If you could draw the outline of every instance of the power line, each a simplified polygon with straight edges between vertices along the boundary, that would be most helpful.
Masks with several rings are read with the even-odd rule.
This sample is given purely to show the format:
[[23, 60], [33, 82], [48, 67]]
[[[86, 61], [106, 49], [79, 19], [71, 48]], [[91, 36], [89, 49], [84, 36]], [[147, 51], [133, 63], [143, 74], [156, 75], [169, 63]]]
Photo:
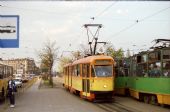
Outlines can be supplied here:
[[127, 30], [134, 26], [138, 23], [146, 20], [147, 19], [152, 17], [170, 8], [170, 7], [166, 7], [168, 8], [165, 8], [161, 10], [159, 10], [159, 11], [152, 14], [143, 18], [144, 19], [136, 20], [135, 23], [132, 24], [126, 27], [113, 35], [114, 37]]
[[160, 10], [159, 11], [154, 13], [150, 15], [145, 17], [138, 22], [140, 22], [152, 17], [166, 10], [170, 8], [170, 7], [167, 7], [167, 8]]
[[89, 18], [92, 19], [89, 23], [90, 23], [100, 16], [105, 12], [108, 10], [117, 3], [117, 2], [118, 1], [114, 2], [103, 10], [104, 11], [99, 12], [96, 16]]
[[117, 1], [113, 3], [107, 7], [102, 11], [95, 16], [94, 18], [96, 18], [100, 16], [105, 12], [108, 10], [117, 3]]
[[136, 22], [126, 27], [113, 35], [112, 36], [114, 37], [125, 31], [129, 29], [138, 23], [139, 22]]

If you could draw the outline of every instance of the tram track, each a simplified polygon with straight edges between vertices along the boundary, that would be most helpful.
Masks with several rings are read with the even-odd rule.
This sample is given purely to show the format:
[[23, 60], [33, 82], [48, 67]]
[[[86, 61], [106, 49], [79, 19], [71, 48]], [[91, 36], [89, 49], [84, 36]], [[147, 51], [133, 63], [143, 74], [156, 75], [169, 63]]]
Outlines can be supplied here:
[[117, 102], [113, 102], [115, 103], [98, 103], [95, 105], [99, 107], [100, 108], [101, 108], [107, 112], [142, 112], [140, 111], [135, 109], [121, 104]]

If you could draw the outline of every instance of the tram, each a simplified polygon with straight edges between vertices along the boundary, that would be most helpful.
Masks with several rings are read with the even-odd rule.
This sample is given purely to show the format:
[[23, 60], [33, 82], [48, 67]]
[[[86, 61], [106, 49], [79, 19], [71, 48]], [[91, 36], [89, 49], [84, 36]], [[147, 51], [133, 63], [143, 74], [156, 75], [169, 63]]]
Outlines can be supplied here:
[[100, 100], [112, 100], [112, 98], [114, 90], [114, 80], [115, 76], [114, 69], [113, 64], [114, 66], [114, 61], [112, 57], [108, 56], [100, 55], [93, 55], [95, 56], [90, 56], [77, 60], [72, 63], [68, 64], [65, 66], [64, 67], [64, 87], [68, 89], [70, 92], [74, 93], [79, 94], [81, 98], [88, 99], [89, 101]]
[[131, 73], [132, 77], [130, 77], [128, 83], [129, 85], [130, 95], [135, 98], [143, 101], [147, 103], [151, 103], [156, 104], [154, 103], [165, 104], [170, 105], [170, 62], [170, 47], [167, 48], [157, 49], [156, 49], [152, 51], [148, 52], [141, 53], [133, 57], [132, 58], [132, 63], [134, 63], [132, 68], [132, 72]]
[[4, 98], [7, 94], [7, 89], [8, 81], [8, 77], [13, 74], [13, 67], [11, 66], [6, 65], [2, 64], [0, 64], [0, 99], [4, 99]]
[[[115, 89], [117, 94], [129, 95], [141, 101], [152, 104], [170, 105], [170, 45], [168, 46], [163, 46], [155, 48], [153, 50], [137, 53], [139, 54], [134, 55], [128, 59], [129, 64], [127, 63], [129, 66], [119, 65], [116, 69], [120, 71], [121, 71], [121, 66], [122, 66], [124, 75], [122, 75], [122, 72], [117, 72], [115, 82]], [[129, 72], [124, 72], [127, 71]]]

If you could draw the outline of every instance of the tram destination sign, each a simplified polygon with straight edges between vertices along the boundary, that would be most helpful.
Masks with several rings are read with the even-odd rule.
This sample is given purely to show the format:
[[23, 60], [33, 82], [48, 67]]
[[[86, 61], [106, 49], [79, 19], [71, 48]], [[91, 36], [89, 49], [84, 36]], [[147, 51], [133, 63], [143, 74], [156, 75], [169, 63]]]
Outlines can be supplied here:
[[19, 15], [0, 15], [0, 48], [19, 48]]
[[105, 64], [103, 65], [111, 64], [111, 60], [96, 60], [95, 63], [97, 65], [102, 65]]

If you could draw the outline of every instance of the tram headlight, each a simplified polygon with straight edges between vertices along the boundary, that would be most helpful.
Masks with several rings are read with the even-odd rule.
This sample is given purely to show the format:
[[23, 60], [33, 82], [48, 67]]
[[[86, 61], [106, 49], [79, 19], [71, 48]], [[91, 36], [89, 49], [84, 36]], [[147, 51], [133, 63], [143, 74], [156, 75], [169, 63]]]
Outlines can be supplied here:
[[102, 86], [105, 88], [108, 86], [106, 85]]

